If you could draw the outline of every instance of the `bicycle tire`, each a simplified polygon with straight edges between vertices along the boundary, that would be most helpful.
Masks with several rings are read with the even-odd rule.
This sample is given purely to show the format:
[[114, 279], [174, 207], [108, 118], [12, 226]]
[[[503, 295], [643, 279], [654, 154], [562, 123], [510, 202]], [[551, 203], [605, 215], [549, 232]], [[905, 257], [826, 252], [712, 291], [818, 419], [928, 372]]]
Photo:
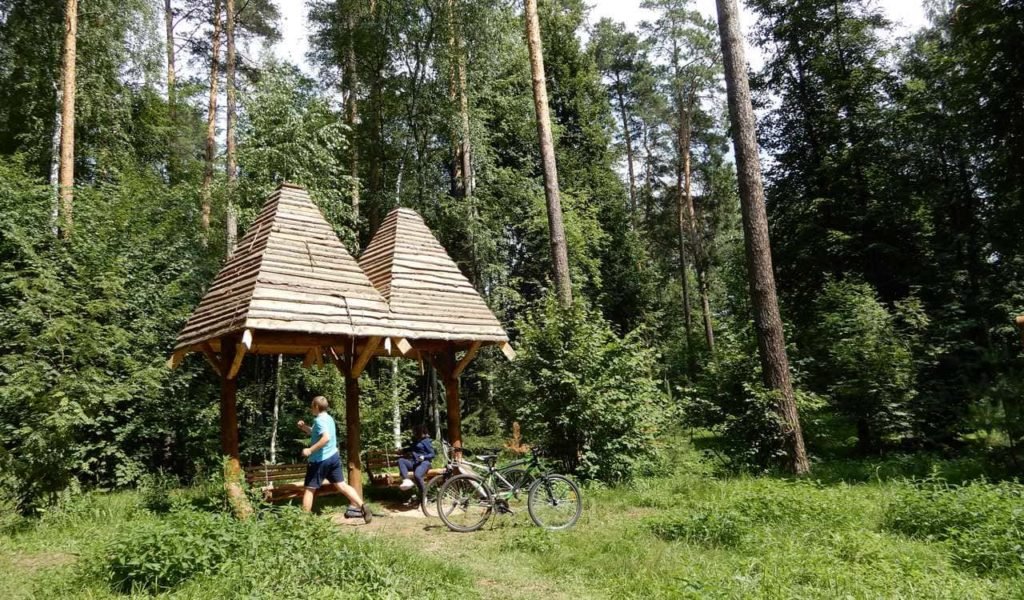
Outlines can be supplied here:
[[448, 479], [440, 488], [437, 498], [437, 514], [450, 530], [465, 533], [475, 531], [484, 525], [493, 512], [494, 500], [493, 493], [483, 479], [474, 475], [461, 474]]
[[[563, 530], [568, 529], [575, 525], [582, 513], [582, 495], [577, 485], [566, 476], [558, 474], [548, 474], [536, 479], [531, 486], [529, 492], [527, 506], [530, 517], [537, 526], [550, 530]], [[565, 519], [560, 519], [560, 515], [565, 515]]]
[[441, 486], [446, 480], [445, 476], [442, 474], [433, 477], [425, 483], [421, 500], [421, 509], [425, 516], [429, 518], [433, 518], [438, 517], [437, 508], [437, 496]]

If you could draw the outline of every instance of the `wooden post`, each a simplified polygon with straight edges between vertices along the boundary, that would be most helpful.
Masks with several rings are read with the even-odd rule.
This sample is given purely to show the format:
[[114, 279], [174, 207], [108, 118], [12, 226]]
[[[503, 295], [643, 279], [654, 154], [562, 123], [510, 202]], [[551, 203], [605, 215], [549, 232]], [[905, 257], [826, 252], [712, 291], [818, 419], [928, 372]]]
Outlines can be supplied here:
[[347, 470], [348, 483], [362, 496], [362, 482], [360, 457], [361, 451], [360, 426], [359, 397], [360, 390], [357, 377], [353, 377], [350, 369], [354, 358], [351, 354], [343, 359], [349, 366], [349, 370], [345, 372], [346, 390], [346, 428]]
[[244, 518], [252, 514], [252, 508], [241, 488], [241, 474], [236, 400], [237, 380], [230, 372], [236, 357], [236, 338], [221, 338], [220, 374], [221, 382], [220, 415], [221, 453], [228, 458], [224, 474], [228, 496], [237, 517]]
[[455, 449], [456, 458], [461, 457], [462, 440], [461, 435], [461, 410], [459, 394], [459, 377], [455, 370], [456, 363], [453, 349], [445, 352], [435, 357], [434, 365], [442, 377], [446, 394], [446, 404], [449, 442]]

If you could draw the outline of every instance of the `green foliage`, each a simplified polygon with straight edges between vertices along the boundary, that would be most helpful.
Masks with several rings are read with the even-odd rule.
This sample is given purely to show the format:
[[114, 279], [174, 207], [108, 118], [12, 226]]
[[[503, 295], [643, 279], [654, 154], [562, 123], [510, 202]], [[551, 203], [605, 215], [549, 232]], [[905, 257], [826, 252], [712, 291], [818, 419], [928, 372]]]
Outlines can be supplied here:
[[881, 303], [868, 284], [845, 281], [831, 281], [826, 284], [815, 302], [814, 323], [804, 335], [810, 382], [831, 400], [838, 411], [854, 420], [858, 426], [859, 445], [862, 450], [876, 449], [884, 441], [908, 433], [912, 424], [911, 411], [916, 392], [917, 371], [913, 353], [916, 336], [928, 324], [917, 303], [910, 301], [898, 303], [892, 311]]
[[919, 539], [947, 541], [954, 561], [977, 572], [1017, 576], [1024, 574], [1024, 486], [1016, 483], [993, 484], [983, 481], [973, 481], [961, 486], [951, 486], [940, 480], [926, 480], [915, 485], [906, 485], [896, 494], [886, 510], [883, 526], [888, 530]]
[[423, 585], [426, 597], [438, 598], [466, 590], [466, 579], [459, 571], [428, 559], [415, 560], [381, 543], [341, 534], [326, 521], [310, 517], [293, 508], [274, 511], [241, 522], [225, 515], [188, 511], [174, 513], [162, 519], [143, 521], [115, 536], [95, 560], [93, 568], [114, 590], [122, 592], [162, 592], [190, 585], [199, 589], [224, 589], [236, 595], [293, 597], [299, 595], [328, 593], [332, 597], [389, 597], [402, 594], [411, 585]]
[[161, 472], [144, 474], [140, 479], [138, 487], [142, 506], [153, 513], [167, 513], [175, 503], [172, 495], [172, 491], [179, 487], [180, 483], [174, 476]]
[[749, 526], [748, 520], [741, 514], [735, 511], [710, 509], [711, 510], [699, 510], [679, 516], [672, 516], [651, 521], [647, 526], [658, 537], [667, 541], [683, 541], [711, 547], [730, 547], [738, 545], [741, 541], [745, 531]]
[[522, 426], [525, 441], [540, 445], [568, 469], [587, 479], [618, 481], [631, 478], [638, 468], [657, 455], [657, 439], [670, 413], [652, 372], [657, 357], [636, 331], [619, 339], [599, 314], [581, 303], [563, 311], [550, 296], [519, 323], [520, 334], [519, 356], [510, 369], [502, 393]]

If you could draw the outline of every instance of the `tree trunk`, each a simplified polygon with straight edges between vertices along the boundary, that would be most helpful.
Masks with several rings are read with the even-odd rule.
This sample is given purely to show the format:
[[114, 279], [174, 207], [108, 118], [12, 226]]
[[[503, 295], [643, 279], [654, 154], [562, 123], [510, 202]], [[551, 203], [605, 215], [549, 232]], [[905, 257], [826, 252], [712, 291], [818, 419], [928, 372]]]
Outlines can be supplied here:
[[537, 0], [526, 0], [525, 7], [526, 33], [531, 66], [533, 94], [544, 177], [544, 183], [550, 232], [550, 241], [555, 283], [560, 304], [564, 307], [572, 306], [572, 291], [557, 174], [548, 103], [539, 21], [537, 10]]
[[78, 0], [65, 0], [65, 29], [62, 94], [59, 181], [62, 213], [61, 226], [61, 238], [70, 239], [73, 227], [75, 114], [77, 22]]
[[59, 237], [60, 231], [60, 213], [61, 197], [59, 180], [60, 168], [60, 157], [62, 129], [62, 102], [63, 96], [61, 83], [56, 81], [54, 83], [56, 101], [55, 105], [53, 129], [51, 139], [51, 158], [49, 180], [52, 192], [52, 201], [50, 221], [52, 233], [55, 238]]
[[692, 121], [691, 117], [696, 105], [696, 98], [691, 94], [685, 109], [685, 114], [680, 115], [682, 126], [682, 152], [684, 191], [683, 198], [690, 241], [691, 252], [698, 285], [698, 292], [700, 296], [702, 316], [706, 344], [710, 353], [714, 354], [714, 337], [706, 277], [706, 271], [701, 264], [704, 256], [701, 240], [697, 225], [697, 215], [692, 194], [691, 156], [692, 131], [691, 127]]
[[201, 235], [204, 246], [208, 243], [211, 215], [211, 189], [214, 172], [214, 163], [216, 152], [216, 118], [218, 99], [219, 61], [221, 34], [221, 0], [214, 0], [213, 9], [213, 29], [211, 43], [211, 58], [207, 125], [205, 149], [205, 163], [202, 184], [202, 200]]
[[777, 410], [781, 418], [789, 466], [794, 473], [802, 475], [810, 471], [790, 375], [782, 322], [778, 307], [763, 189], [745, 55], [738, 19], [737, 0], [716, 0], [737, 169], [750, 289], [764, 382], [767, 387], [778, 392]]
[[637, 219], [638, 209], [636, 194], [636, 189], [634, 165], [634, 157], [628, 111], [620, 88], [617, 85], [617, 96], [622, 122], [623, 134], [625, 142], [627, 161], [627, 167], [629, 186], [629, 193], [631, 212], [631, 223], [635, 229]]
[[164, 6], [165, 12], [166, 47], [167, 69], [167, 97], [170, 119], [173, 125], [176, 121], [176, 95], [175, 91], [176, 83], [175, 56], [174, 31], [173, 13], [171, 0], [165, 0]]
[[277, 366], [275, 372], [275, 388], [272, 418], [272, 424], [269, 453], [270, 451], [270, 464], [277, 464], [276, 457], [277, 438], [278, 432], [280, 404], [282, 389], [282, 377], [283, 355], [279, 354], [277, 358]]
[[353, 221], [357, 225], [360, 211], [359, 156], [358, 146], [355, 136], [356, 126], [358, 118], [357, 95], [358, 79], [356, 69], [356, 60], [354, 40], [357, 25], [355, 13], [350, 9], [347, 13], [347, 21], [348, 37], [345, 66], [343, 77], [343, 85], [346, 95], [346, 120], [350, 133], [350, 168]]
[[448, 0], [447, 5], [449, 63], [449, 95], [453, 106], [457, 106], [458, 116], [458, 124], [453, 136], [452, 177], [452, 196], [468, 197], [472, 195], [472, 174], [469, 112], [468, 108], [467, 81], [463, 41], [456, 17], [455, 0]]
[[237, 241], [238, 228], [235, 201], [237, 180], [236, 135], [237, 103], [236, 96], [236, 68], [235, 27], [235, 0], [226, 0], [226, 41], [227, 45], [226, 86], [227, 113], [226, 118], [226, 165], [228, 186], [227, 195], [226, 234], [227, 241], [226, 248], [229, 257], [234, 253]]
[[676, 185], [678, 241], [684, 322], [687, 348], [689, 350], [690, 340], [692, 336], [692, 314], [689, 293], [688, 266], [686, 243], [688, 232], [685, 206], [688, 182], [686, 176], [683, 156], [688, 145], [684, 131], [683, 115], [679, 115], [680, 121], [677, 131], [677, 153], [676, 170], [677, 180]]
[[398, 385], [399, 370], [398, 357], [391, 359], [392, 410], [392, 426], [393, 442], [394, 448], [398, 448], [402, 447], [401, 411], [400, 402], [400, 395]]

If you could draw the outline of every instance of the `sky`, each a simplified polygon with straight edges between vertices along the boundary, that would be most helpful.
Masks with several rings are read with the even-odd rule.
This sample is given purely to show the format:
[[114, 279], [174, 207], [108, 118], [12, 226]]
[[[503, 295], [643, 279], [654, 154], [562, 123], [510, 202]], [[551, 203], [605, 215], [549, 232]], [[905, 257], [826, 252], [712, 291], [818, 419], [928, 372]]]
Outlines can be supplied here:
[[[308, 48], [306, 13], [306, 3], [300, 0], [277, 0], [282, 18], [282, 40], [274, 49], [279, 58], [300, 66], [308, 73], [312, 74], [306, 60]], [[641, 0], [590, 0], [591, 7], [590, 22], [595, 23], [604, 16], [626, 23], [629, 28], [635, 30], [640, 21], [652, 19], [652, 12], [640, 8]], [[921, 0], [876, 0], [896, 26], [894, 30], [897, 35], [905, 35], [927, 24]], [[712, 18], [716, 16], [715, 0], [695, 0], [696, 8]], [[741, 10], [741, 25], [746, 34], [752, 21], [751, 13], [743, 7], [744, 3], [740, 0]], [[748, 60], [755, 69], [760, 67], [761, 60], [756, 50], [748, 47]]]

